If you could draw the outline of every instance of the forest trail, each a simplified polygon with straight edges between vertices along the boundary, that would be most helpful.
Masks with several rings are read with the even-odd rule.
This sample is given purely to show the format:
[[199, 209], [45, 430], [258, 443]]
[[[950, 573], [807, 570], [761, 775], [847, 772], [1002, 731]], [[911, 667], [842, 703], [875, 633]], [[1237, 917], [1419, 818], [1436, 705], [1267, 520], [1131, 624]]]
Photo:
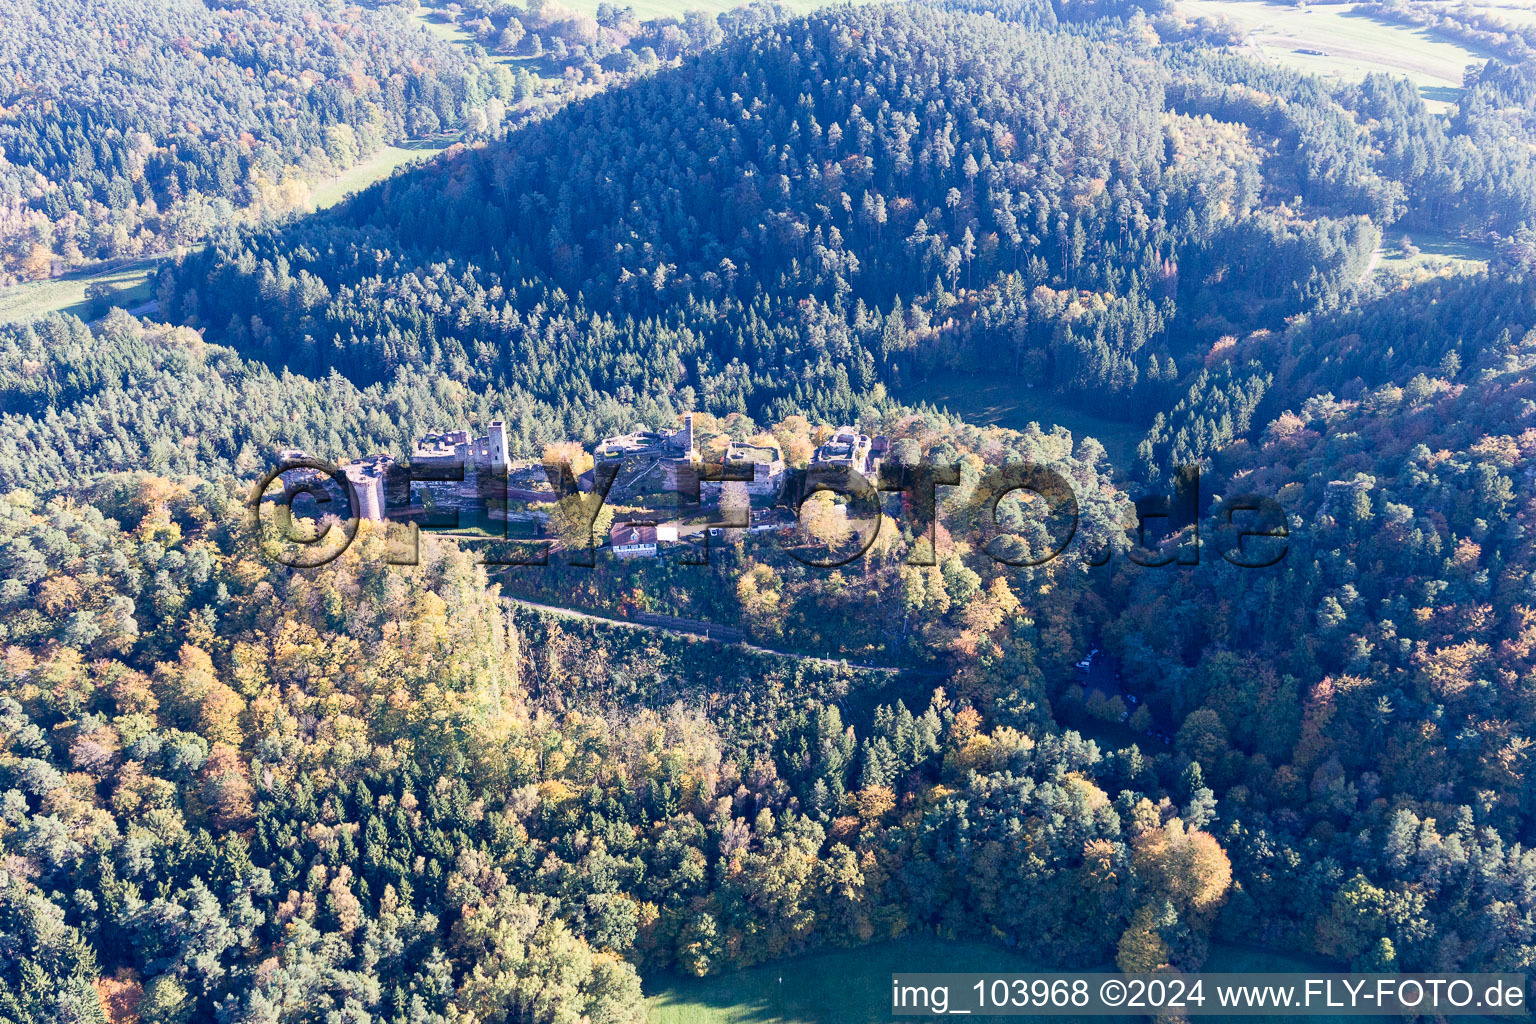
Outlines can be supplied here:
[[1357, 287], [1365, 284], [1370, 278], [1380, 263], [1384, 255], [1384, 250], [1381, 244], [1378, 244], [1372, 253], [1368, 262], [1357, 281]]
[[925, 674], [925, 670], [905, 669], [899, 667], [851, 662], [844, 659], [834, 659], [736, 641], [728, 641], [720, 638], [665, 626], [645, 623], [535, 602], [504, 595], [500, 599], [503, 603], [518, 605], [564, 617], [587, 620], [604, 624], [673, 634], [716, 643], [728, 643], [756, 653], [817, 663], [832, 667], [843, 666], [853, 669], [891, 674]]

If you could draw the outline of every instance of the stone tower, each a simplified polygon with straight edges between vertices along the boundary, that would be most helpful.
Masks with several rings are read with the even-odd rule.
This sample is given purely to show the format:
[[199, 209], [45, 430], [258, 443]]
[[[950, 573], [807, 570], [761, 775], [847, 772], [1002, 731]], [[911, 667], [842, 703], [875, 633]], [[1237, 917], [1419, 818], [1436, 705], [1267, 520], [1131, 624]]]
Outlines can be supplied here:
[[504, 420], [495, 420], [489, 424], [489, 453], [492, 473], [500, 475], [505, 473], [509, 462], [506, 427]]
[[694, 414], [690, 411], [684, 415], [684, 425], [679, 440], [684, 456], [690, 458], [695, 454], [694, 431]]

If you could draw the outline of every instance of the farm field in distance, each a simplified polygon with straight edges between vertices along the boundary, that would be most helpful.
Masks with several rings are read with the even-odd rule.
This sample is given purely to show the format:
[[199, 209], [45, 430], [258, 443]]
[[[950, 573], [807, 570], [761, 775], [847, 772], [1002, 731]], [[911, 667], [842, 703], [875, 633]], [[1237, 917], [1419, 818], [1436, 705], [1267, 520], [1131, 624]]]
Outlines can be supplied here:
[[1359, 13], [1353, 4], [1304, 6], [1243, 0], [1179, 0], [1178, 7], [1184, 14], [1231, 18], [1246, 34], [1247, 45], [1266, 59], [1304, 72], [1353, 81], [1377, 71], [1406, 76], [1413, 81], [1432, 110], [1446, 112], [1460, 94], [1464, 67], [1489, 56], [1450, 38], [1421, 29], [1390, 24]]

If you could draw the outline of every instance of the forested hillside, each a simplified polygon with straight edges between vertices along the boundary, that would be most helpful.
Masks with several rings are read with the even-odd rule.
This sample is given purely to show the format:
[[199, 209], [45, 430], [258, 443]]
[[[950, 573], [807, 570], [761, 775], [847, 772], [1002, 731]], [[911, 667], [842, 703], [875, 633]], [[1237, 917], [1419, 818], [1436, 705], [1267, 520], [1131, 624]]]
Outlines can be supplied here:
[[[1216, 942], [1310, 955], [1355, 971], [1529, 970], [1536, 961], [1536, 546], [1536, 323], [1535, 78], [1518, 40], [1506, 38], [1443, 117], [1397, 78], [1332, 83], [1255, 61], [1154, 4], [953, 1], [838, 8], [790, 20], [771, 7], [646, 22], [605, 3], [594, 16], [476, 2], [451, 13], [482, 49], [571, 71], [559, 111], [492, 129], [526, 83], [386, 8], [175, 4], [155, 25], [93, 1], [53, 51], [38, 44], [53, 7], [25, 7], [25, 31], [0, 40], [0, 167], [7, 260], [69, 261], [211, 237], [160, 275], [158, 317], [47, 318], [0, 336], [0, 1022], [640, 1022], [655, 977], [719, 973], [821, 948], [921, 934], [1001, 943], [1050, 967], [1199, 970]], [[773, 534], [720, 533], [706, 566], [661, 554], [580, 566], [555, 503], [550, 565], [492, 568], [484, 535], [422, 536], [416, 565], [372, 522], [337, 561], [306, 571], [276, 565], [244, 506], [252, 483], [289, 446], [339, 461], [502, 418], [514, 456], [587, 455], [596, 438], [689, 413], [708, 460], [735, 441], [781, 452], [793, 509], [814, 451], [843, 423], [880, 437], [887, 466], [955, 465], [929, 541], [910, 495], [886, 494], [884, 526], [867, 538], [825, 495], [806, 501], [806, 533], [857, 560], [811, 568]], [[1046, 425], [984, 426], [891, 395], [939, 372], [975, 372], [1146, 432], [1132, 465], [1112, 465], [1099, 441]], [[467, 127], [467, 143], [316, 216], [238, 223], [295, 168], [322, 171], [385, 141]], [[1399, 277], [1378, 271], [1381, 238], [1414, 231], [1478, 244], [1487, 269]], [[1232, 512], [1255, 494], [1279, 503], [1289, 535], [1280, 562], [1242, 569]], [[1071, 531], [989, 473], [1020, 465], [1049, 469], [1073, 491]], [[1169, 492], [1199, 466], [1196, 522], [1140, 535], [1133, 499]], [[659, 495], [626, 495], [598, 523], [671, 515]], [[662, 616], [726, 630], [708, 641], [655, 623]]]
[[47, 278], [55, 269], [88, 261], [137, 256], [197, 241], [214, 228], [303, 208], [310, 184], [341, 171], [388, 144], [464, 128], [470, 111], [506, 110], [531, 88], [504, 69], [476, 64], [411, 21], [403, 8], [266, 0], [258, 7], [172, 0], [145, 6], [113, 0], [23, 0], [8, 7], [0, 54], [0, 280]]
[[1185, 347], [1169, 335], [1183, 302], [1203, 302], [1219, 280], [1223, 312], [1240, 323], [1334, 303], [1354, 282], [1377, 235], [1355, 212], [1305, 218], [1273, 203], [1263, 178], [1263, 143], [1240, 126], [1181, 116], [1165, 97], [1171, 76], [1132, 38], [1033, 32], [989, 18], [941, 14], [919, 7], [872, 7], [792, 22], [568, 109], [542, 124], [367, 192], [333, 214], [284, 229], [230, 238], [169, 276], [165, 308], [259, 358], [316, 376], [335, 369], [360, 383], [383, 379], [396, 367], [441, 368], [476, 390], [502, 386], [581, 438], [594, 435], [593, 409], [641, 401], [778, 418], [796, 411], [846, 419], [863, 393], [950, 364], [1023, 371], [1090, 405], [1151, 405], [1166, 397]]
[[[142, 324], [118, 310], [93, 331], [76, 318], [56, 317], [0, 332], [0, 471], [0, 485], [45, 491], [84, 483], [103, 474], [134, 468], [177, 476], [252, 479], [265, 470], [274, 446], [301, 445], [307, 449], [340, 454], [407, 447], [412, 438], [467, 417], [486, 419], [506, 408], [494, 394], [485, 397], [446, 394], [423, 375], [403, 371], [389, 384], [360, 389], [336, 373], [319, 380], [273, 370], [221, 346], [209, 345], [190, 329]], [[542, 444], [564, 439], [534, 423], [532, 437]]]
[[[509, 628], [468, 555], [430, 541], [417, 568], [388, 567], [373, 533], [317, 574], [294, 574], [261, 560], [237, 493], [140, 474], [112, 478], [74, 500], [14, 492], [0, 503], [5, 563], [5, 848], [29, 869], [6, 877], [3, 925], [11, 951], [0, 977], [0, 1011], [12, 1019], [92, 1019], [98, 992], [154, 1021], [201, 1019], [217, 1004], [232, 1021], [287, 1019], [346, 1006], [393, 1021], [561, 1019], [573, 1011], [610, 1021], [641, 1020], [634, 964], [707, 973], [829, 943], [857, 943], [923, 926], [965, 931], [982, 921], [1077, 962], [1171, 955], [1149, 929], [1157, 913], [1179, 920], [1181, 955], [1197, 956], [1231, 876], [1224, 854], [1207, 833], [1209, 791], [1173, 783], [1192, 802], [1183, 822], [1144, 762], [1103, 757], [1091, 743], [986, 722], [970, 703], [935, 691], [915, 707], [882, 698], [880, 678], [761, 662], [732, 665], [678, 647], [581, 642], [553, 621], [525, 617]], [[1011, 646], [1016, 626], [972, 612], [975, 638]], [[844, 695], [876, 708], [853, 729], [837, 711]], [[710, 716], [677, 697], [711, 693]], [[618, 682], [644, 680], [640, 700]]]
[[1106, 629], [1127, 673], [1180, 728], [1176, 746], [1201, 763], [1206, 781], [1223, 796], [1225, 829], [1217, 829], [1245, 889], [1230, 905], [1235, 933], [1255, 941], [1308, 945], [1358, 965], [1526, 962], [1532, 947], [1532, 908], [1518, 895], [1531, 872], [1531, 730], [1536, 719], [1529, 623], [1536, 569], [1530, 538], [1536, 313], [1528, 284], [1471, 279], [1400, 293], [1276, 337], [1256, 337], [1246, 352], [1276, 368], [1284, 411], [1212, 460], [1232, 490], [1276, 495], [1294, 519], [1287, 571], [1235, 590], [1228, 572], [1123, 575], [1124, 603]]

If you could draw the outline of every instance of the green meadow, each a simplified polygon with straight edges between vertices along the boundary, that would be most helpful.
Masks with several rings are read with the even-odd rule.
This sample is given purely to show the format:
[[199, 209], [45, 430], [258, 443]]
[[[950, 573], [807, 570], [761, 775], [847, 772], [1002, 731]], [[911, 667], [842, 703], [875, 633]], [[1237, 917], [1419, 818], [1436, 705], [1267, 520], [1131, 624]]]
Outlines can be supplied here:
[[26, 322], [56, 311], [87, 318], [91, 304], [85, 297], [86, 287], [95, 282], [105, 283], [116, 291], [115, 305], [131, 308], [148, 301], [152, 296], [151, 278], [167, 255], [159, 255], [106, 270], [85, 270], [44, 281], [29, 282], [0, 289], [0, 323]]
[[1394, 230], [1387, 232], [1382, 241], [1383, 256], [1376, 273], [1412, 280], [1437, 275], [1479, 272], [1486, 269], [1493, 252], [1488, 248], [1453, 236], [1423, 232], [1402, 233]]
[[[854, 949], [829, 950], [704, 979], [665, 977], [647, 979], [648, 1024], [885, 1024], [898, 1019], [891, 1014], [891, 976], [905, 971], [1026, 973], [1057, 970], [1005, 949], [985, 943], [910, 936], [897, 940]], [[1203, 970], [1215, 973], [1286, 972], [1292, 973], [1337, 971], [1343, 969], [1322, 959], [1216, 944]], [[1114, 1019], [1151, 1020], [1129, 1014], [1122, 1018], [1077, 1016], [1031, 1017], [1033, 1021], [1102, 1023]], [[1200, 1021], [1234, 1020], [1252, 1024], [1282, 1024], [1297, 1018], [1256, 1016], [1233, 1017], [1201, 1016]], [[1306, 1018], [1319, 1024], [1339, 1024], [1386, 1018], [1313, 1016]], [[969, 1019], [1001, 1020], [1018, 1018], [973, 1016]], [[1108, 964], [1094, 970], [1114, 970]]]
[[412, 142], [404, 146], [389, 146], [331, 179], [317, 183], [312, 189], [311, 198], [315, 209], [319, 210], [334, 206], [347, 196], [388, 177], [398, 168], [433, 157], [448, 148], [450, 141]]
[[705, 979], [663, 979], [654, 989], [647, 984], [649, 1024], [883, 1024], [895, 1019], [891, 1014], [891, 974], [907, 971], [956, 972], [971, 971], [1024, 972], [1043, 970], [1040, 964], [998, 947], [975, 942], [947, 942], [931, 938], [911, 937], [861, 948], [826, 951]]

